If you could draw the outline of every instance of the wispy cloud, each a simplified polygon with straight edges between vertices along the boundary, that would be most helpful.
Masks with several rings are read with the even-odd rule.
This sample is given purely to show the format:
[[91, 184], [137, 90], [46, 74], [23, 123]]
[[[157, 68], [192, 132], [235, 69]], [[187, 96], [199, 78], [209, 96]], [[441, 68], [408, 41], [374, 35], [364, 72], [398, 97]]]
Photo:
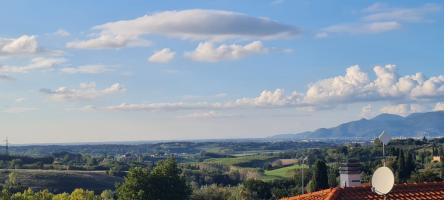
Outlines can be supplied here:
[[21, 66], [9, 65], [0, 65], [0, 73], [27, 73], [32, 71], [45, 70], [51, 70], [55, 68], [56, 66], [65, 62], [65, 59], [61, 58], [57, 58], [39, 57], [35, 57], [37, 58], [33, 58], [29, 64]]
[[21, 107], [15, 106], [13, 107], [9, 107], [3, 110], [3, 112], [8, 113], [15, 114], [29, 112], [37, 110], [37, 108], [33, 107]]
[[332, 25], [324, 28], [315, 35], [318, 38], [325, 38], [332, 34], [348, 33], [349, 34], [368, 34], [381, 33], [400, 29], [405, 23], [412, 23], [427, 22], [426, 17], [431, 14], [441, 11], [441, 6], [436, 4], [425, 4], [419, 7], [405, 8], [389, 7], [387, 4], [377, 3], [369, 6], [361, 12], [362, 16], [359, 21], [351, 23], [344, 23]]
[[96, 85], [93, 81], [89, 83], [81, 83], [79, 88], [60, 87], [54, 90], [48, 89], [41, 89], [40, 92], [49, 96], [51, 99], [59, 101], [69, 101], [88, 100], [92, 100], [100, 97], [114, 94], [122, 92], [126, 90], [121, 84], [117, 83], [113, 84], [107, 88], [101, 89], [97, 89]]
[[362, 18], [366, 21], [387, 21], [410, 22], [423, 22], [429, 14], [438, 12], [441, 10], [441, 6], [436, 4], [425, 4], [421, 6], [417, 7], [409, 8], [400, 8], [390, 7], [384, 4], [374, 4], [365, 9], [369, 14]]
[[141, 47], [148, 46], [152, 43], [150, 41], [138, 38], [138, 37], [131, 36], [111, 35], [102, 35], [98, 37], [86, 40], [78, 40], [70, 42], [69, 41], [66, 45], [67, 48], [80, 49], [100, 49], [113, 48], [134, 47]]
[[401, 28], [401, 24], [395, 21], [385, 21], [383, 22], [376, 22], [364, 23], [346, 24], [342, 24], [334, 25], [324, 28], [323, 31], [317, 34], [316, 37], [320, 38], [327, 37], [329, 34], [334, 33], [348, 33], [355, 34], [380, 33], [395, 30]]
[[149, 62], [158, 63], [167, 63], [173, 60], [175, 56], [176, 53], [170, 49], [169, 48], [166, 48], [162, 49], [153, 53], [148, 59]]
[[67, 37], [71, 35], [69, 32], [63, 29], [59, 29], [53, 33], [55, 35], [61, 37]]
[[98, 74], [108, 72], [114, 70], [104, 65], [98, 64], [94, 64], [92, 65], [83, 65], [75, 67], [67, 67], [60, 69], [61, 72], [69, 74]]
[[179, 116], [178, 118], [196, 119], [200, 120], [201, 119], [210, 119], [227, 118], [236, 117], [239, 115], [235, 115], [225, 114], [218, 112], [214, 111], [210, 110], [212, 111], [195, 112], [188, 114]]

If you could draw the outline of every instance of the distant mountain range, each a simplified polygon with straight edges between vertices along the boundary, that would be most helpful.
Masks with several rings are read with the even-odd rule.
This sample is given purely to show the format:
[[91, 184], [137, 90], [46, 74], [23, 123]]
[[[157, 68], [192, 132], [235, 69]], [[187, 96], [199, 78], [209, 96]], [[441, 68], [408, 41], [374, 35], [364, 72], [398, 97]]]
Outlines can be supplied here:
[[323, 128], [313, 131], [291, 134], [281, 134], [270, 137], [270, 139], [335, 139], [359, 137], [360, 138], [371, 138], [376, 137], [383, 131], [387, 131], [391, 136], [398, 137], [396, 136], [407, 137], [417, 137], [428, 136], [432, 137], [437, 136], [444, 136], [444, 111], [436, 111], [438, 112], [415, 113], [405, 117], [391, 114], [382, 114], [370, 119], [363, 119], [342, 124], [332, 128]]

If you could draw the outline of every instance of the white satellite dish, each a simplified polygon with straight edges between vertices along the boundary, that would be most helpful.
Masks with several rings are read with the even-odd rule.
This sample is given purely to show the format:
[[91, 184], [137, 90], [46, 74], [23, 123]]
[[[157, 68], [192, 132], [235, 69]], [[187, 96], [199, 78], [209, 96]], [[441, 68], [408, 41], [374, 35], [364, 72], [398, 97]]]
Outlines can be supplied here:
[[384, 166], [377, 169], [373, 174], [371, 182], [372, 186], [372, 190], [378, 194], [379, 195], [385, 195], [389, 193], [392, 189], [394, 185], [395, 178], [393, 173], [389, 168]]

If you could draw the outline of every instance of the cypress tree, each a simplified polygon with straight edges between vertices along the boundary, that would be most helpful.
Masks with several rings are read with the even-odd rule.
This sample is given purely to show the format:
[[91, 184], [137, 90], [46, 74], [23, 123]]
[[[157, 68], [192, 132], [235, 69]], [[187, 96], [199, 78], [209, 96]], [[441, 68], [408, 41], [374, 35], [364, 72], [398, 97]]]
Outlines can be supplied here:
[[397, 172], [398, 174], [398, 178], [400, 183], [405, 182], [406, 178], [406, 165], [404, 153], [402, 149], [401, 149], [399, 153], [398, 160], [398, 168]]
[[405, 165], [406, 169], [406, 179], [410, 178], [413, 171], [414, 172], [416, 169], [415, 157], [414, 152], [409, 151], [407, 154], [406, 167]]
[[312, 179], [313, 187], [314, 191], [317, 191], [323, 189], [329, 188], [328, 179], [328, 171], [326, 163], [323, 161], [318, 160], [315, 164], [314, 173]]

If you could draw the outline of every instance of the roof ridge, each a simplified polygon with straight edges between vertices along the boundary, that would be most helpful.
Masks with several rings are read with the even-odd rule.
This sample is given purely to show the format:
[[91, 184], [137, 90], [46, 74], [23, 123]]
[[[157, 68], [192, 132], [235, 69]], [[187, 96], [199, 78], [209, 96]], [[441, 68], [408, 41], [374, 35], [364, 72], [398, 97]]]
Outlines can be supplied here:
[[313, 192], [303, 194], [291, 197], [282, 198], [281, 200], [294, 200], [301, 199], [307, 197], [319, 195], [323, 195], [324, 194], [329, 196], [332, 194], [330, 193], [335, 193], [337, 191], [336, 188], [328, 188], [326, 189], [325, 189]]
[[[342, 199], [350, 199], [363, 197], [359, 195], [365, 195], [366, 197], [372, 199], [380, 196], [370, 190], [371, 186], [372, 185], [366, 184], [364, 185], [351, 187], [341, 188], [340, 187], [330, 188], [314, 192], [296, 196], [283, 198], [280, 200], [318, 200], [323, 199], [327, 200]], [[414, 199], [412, 198], [406, 198], [407, 196], [412, 197], [418, 197], [415, 195], [431, 195], [429, 199], [442, 199], [444, 196], [444, 182], [415, 182], [411, 183], [402, 183], [396, 184], [390, 194], [393, 198], [398, 199]]]

